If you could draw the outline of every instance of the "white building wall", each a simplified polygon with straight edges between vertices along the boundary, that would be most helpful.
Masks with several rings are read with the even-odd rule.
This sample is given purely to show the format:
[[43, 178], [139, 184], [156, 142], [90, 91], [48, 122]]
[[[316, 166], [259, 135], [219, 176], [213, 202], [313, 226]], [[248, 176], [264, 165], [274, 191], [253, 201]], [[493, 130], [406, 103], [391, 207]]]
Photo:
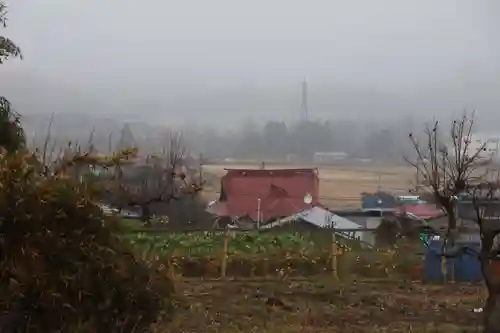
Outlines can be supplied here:
[[[375, 246], [376, 240], [376, 233], [373, 231], [366, 231], [362, 233], [361, 240], [366, 243], [372, 245], [370, 246]], [[371, 229], [376, 229], [381, 224], [382, 220], [380, 217], [371, 217], [366, 219], [366, 228]]]
[[[496, 161], [500, 161], [500, 134], [497, 135], [481, 133], [476, 133], [471, 135], [471, 141], [467, 147], [469, 155], [474, 155], [484, 144], [485, 151], [480, 153], [480, 157], [487, 159], [492, 159]], [[453, 145], [449, 143], [448, 148], [448, 152], [453, 155], [454, 153]]]

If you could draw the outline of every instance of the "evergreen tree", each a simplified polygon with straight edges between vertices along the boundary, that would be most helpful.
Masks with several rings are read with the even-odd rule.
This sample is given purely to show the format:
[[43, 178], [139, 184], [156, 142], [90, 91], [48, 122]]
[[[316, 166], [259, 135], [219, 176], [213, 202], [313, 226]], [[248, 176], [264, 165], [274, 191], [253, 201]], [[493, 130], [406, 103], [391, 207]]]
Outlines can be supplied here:
[[[13, 110], [9, 101], [5, 97], [0, 97], [0, 146], [10, 152], [20, 150], [26, 146], [25, 135], [20, 123], [20, 116]], [[22, 57], [20, 48], [12, 41], [4, 36], [0, 36], [0, 65], [9, 58], [14, 57]], [[0, 27], [6, 27], [7, 19], [7, 6], [0, 2]]]

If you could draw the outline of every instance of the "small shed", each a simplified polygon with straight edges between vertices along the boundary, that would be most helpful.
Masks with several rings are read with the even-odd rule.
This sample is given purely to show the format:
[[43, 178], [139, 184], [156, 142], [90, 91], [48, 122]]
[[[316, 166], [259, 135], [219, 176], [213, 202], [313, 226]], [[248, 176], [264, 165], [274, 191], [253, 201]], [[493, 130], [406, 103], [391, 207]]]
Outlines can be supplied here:
[[[381, 223], [383, 218], [387, 216], [392, 216], [392, 213], [387, 211], [379, 211], [369, 210], [365, 211], [353, 210], [347, 210], [343, 211], [334, 211], [335, 214], [342, 217], [347, 219], [360, 226], [360, 228], [377, 229]], [[363, 243], [372, 246], [376, 245], [376, 231], [361, 231], [356, 233], [357, 235]]]
[[401, 204], [423, 204], [427, 203], [426, 201], [421, 199], [419, 195], [401, 195], [397, 197], [397, 201]]
[[[339, 216], [320, 206], [316, 206], [285, 218], [280, 219], [262, 226], [261, 229], [269, 229], [286, 226], [287, 225], [293, 228], [294, 230], [308, 228], [308, 229], [315, 228], [313, 229], [322, 228], [351, 229], [361, 229], [362, 226], [343, 217]], [[361, 233], [354, 231], [345, 232], [339, 231], [335, 233], [342, 237], [353, 239], [361, 239]]]
[[394, 196], [389, 193], [380, 191], [373, 193], [362, 193], [362, 199], [361, 197], [362, 205], [362, 211], [391, 211], [395, 210], [398, 205], [398, 202]]
[[[467, 242], [480, 243], [481, 240], [479, 232], [479, 225], [475, 221], [468, 219], [457, 219], [457, 228], [460, 233], [457, 237], [459, 242]], [[439, 217], [426, 220], [428, 226], [432, 228], [434, 231], [443, 235], [447, 232], [448, 228], [448, 216], [441, 216]]]
[[[481, 202], [480, 211], [483, 227], [492, 230], [500, 230], [500, 200], [489, 200]], [[477, 221], [477, 214], [475, 206], [471, 200], [460, 200], [457, 205], [457, 214], [459, 218], [468, 220]]]
[[343, 152], [315, 152], [313, 157], [314, 163], [319, 164], [332, 164], [339, 161], [347, 159], [349, 156], [347, 153]]

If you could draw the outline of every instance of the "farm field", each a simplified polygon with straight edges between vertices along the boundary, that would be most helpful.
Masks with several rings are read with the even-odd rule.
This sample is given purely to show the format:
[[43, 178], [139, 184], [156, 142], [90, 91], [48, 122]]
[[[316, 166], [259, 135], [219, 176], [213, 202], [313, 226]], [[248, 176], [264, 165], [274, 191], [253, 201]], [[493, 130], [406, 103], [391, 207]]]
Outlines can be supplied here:
[[[330, 208], [359, 208], [361, 192], [374, 192], [380, 189], [385, 191], [394, 192], [407, 193], [410, 188], [414, 187], [415, 179], [415, 173], [414, 169], [408, 166], [375, 166], [355, 166], [319, 167], [320, 187], [320, 194], [321, 202]], [[259, 168], [257, 164], [228, 164], [224, 165], [203, 165], [204, 178], [208, 179], [209, 183], [204, 192], [205, 197], [209, 200], [214, 200], [218, 198], [220, 187], [219, 179], [225, 174], [225, 168]], [[278, 168], [309, 167], [311, 166], [279, 165], [271, 165], [269, 169]]]
[[159, 264], [168, 262], [178, 276], [187, 277], [202, 277], [217, 278], [222, 276], [233, 277], [264, 277], [275, 278], [305, 276], [315, 276], [327, 273], [333, 274], [334, 267], [338, 277], [342, 279], [350, 279], [354, 277], [373, 278], [399, 277], [409, 279], [421, 279], [418, 269], [423, 263], [423, 246], [419, 244], [400, 244], [397, 249], [378, 249], [362, 248], [358, 242], [339, 238], [333, 248], [331, 233], [261, 233], [253, 232], [226, 234], [219, 232], [193, 232], [189, 233], [162, 233], [158, 234], [132, 233], [125, 236], [143, 258], [159, 260]]
[[175, 281], [178, 306], [172, 322], [154, 333], [175, 332], [195, 333], [200, 332], [236, 333], [241, 332], [281, 332], [285, 333], [360, 332], [416, 332], [478, 332], [481, 316], [472, 310], [482, 306], [485, 294], [481, 284], [450, 283], [443, 285], [424, 284], [418, 281], [421, 276], [412, 275], [413, 268], [422, 265], [421, 257], [402, 243], [397, 251], [354, 248], [349, 244], [339, 243], [338, 270], [339, 281], [335, 279], [332, 271], [331, 240], [326, 233], [236, 233], [229, 239], [227, 249], [227, 272], [225, 280], [221, 278], [224, 232], [197, 232], [193, 233], [127, 234], [127, 238], [141, 251], [153, 251], [148, 255], [162, 263], [168, 263], [166, 271]]
[[184, 332], [188, 333], [205, 332], [231, 333], [244, 332], [282, 333], [363, 332], [371, 333], [384, 332], [418, 333], [431, 332], [449, 333], [456, 332], [479, 332], [480, 314], [472, 312], [474, 308], [481, 307], [484, 294], [482, 286], [450, 284], [441, 286], [424, 285], [420, 283], [389, 280], [361, 280], [354, 283], [345, 284], [333, 283], [329, 276], [312, 279], [301, 279], [282, 281], [239, 280], [235, 281], [212, 281], [197, 279], [186, 279], [177, 283], [177, 291], [181, 294], [180, 307], [171, 323], [165, 332]]
[[[265, 255], [286, 251], [291, 253], [310, 254], [321, 252], [330, 248], [331, 238], [331, 234], [326, 232], [308, 233], [279, 232], [275, 233], [270, 232], [266, 233], [250, 232], [236, 232], [229, 236], [227, 253], [229, 255], [242, 256]], [[133, 244], [139, 247], [145, 247], [152, 246], [152, 250], [163, 255], [169, 256], [177, 254], [181, 255], [202, 256], [216, 255], [222, 251], [225, 236], [224, 232], [185, 232], [173, 233], [168, 232], [156, 234], [147, 233], [130, 234], [126, 236]]]

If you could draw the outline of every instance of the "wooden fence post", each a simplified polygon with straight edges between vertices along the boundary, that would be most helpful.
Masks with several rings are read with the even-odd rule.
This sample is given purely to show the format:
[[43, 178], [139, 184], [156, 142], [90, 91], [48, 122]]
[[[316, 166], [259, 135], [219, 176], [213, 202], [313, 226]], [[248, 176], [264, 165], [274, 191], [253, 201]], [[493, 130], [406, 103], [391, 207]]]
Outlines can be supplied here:
[[221, 270], [220, 275], [221, 273], [221, 279], [225, 279], [226, 277], [227, 269], [228, 249], [229, 240], [230, 236], [230, 232], [228, 228], [224, 234], [223, 244], [223, 248], [221, 260]]
[[451, 263], [451, 283], [454, 283], [455, 281], [455, 261], [457, 260], [453, 260]]
[[441, 261], [441, 271], [443, 278], [443, 282], [446, 283], [448, 279], [447, 278], [448, 271], [447, 266], [447, 259], [445, 255], [443, 255]]
[[338, 274], [338, 269], [337, 256], [338, 252], [336, 240], [336, 234], [334, 229], [332, 233], [331, 250], [331, 269], [334, 277], [337, 281], [339, 279]]

